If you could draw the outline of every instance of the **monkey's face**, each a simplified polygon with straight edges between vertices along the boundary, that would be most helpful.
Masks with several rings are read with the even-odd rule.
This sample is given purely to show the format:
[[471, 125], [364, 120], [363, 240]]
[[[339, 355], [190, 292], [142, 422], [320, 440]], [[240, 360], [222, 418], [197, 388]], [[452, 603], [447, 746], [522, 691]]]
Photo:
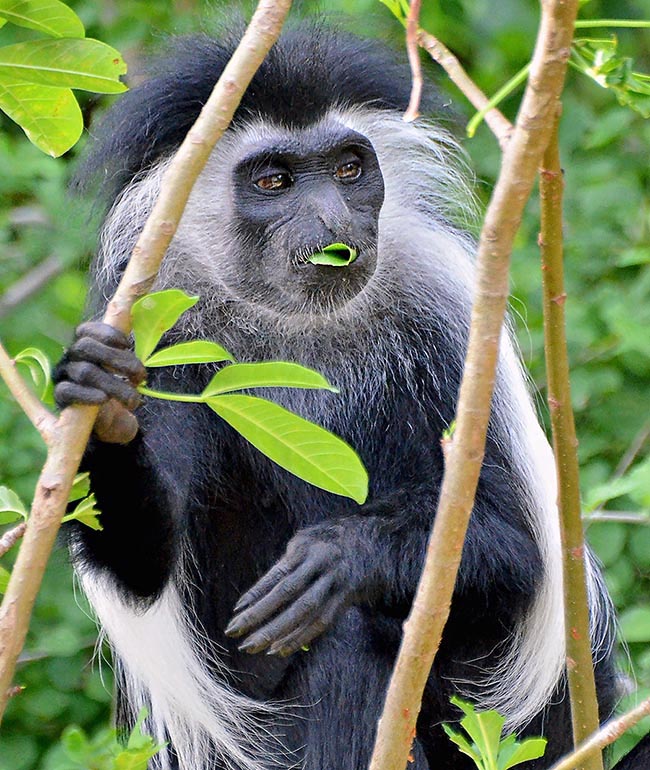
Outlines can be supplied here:
[[[309, 129], [280, 132], [272, 138], [248, 143], [232, 167], [232, 203], [235, 249], [221, 278], [240, 297], [267, 305], [281, 312], [314, 312], [330, 310], [342, 306], [362, 290], [375, 270], [377, 259], [377, 241], [379, 213], [384, 199], [384, 183], [375, 151], [366, 137], [337, 123], [323, 122]], [[352, 261], [335, 266], [311, 263], [310, 258], [331, 244], [344, 244], [357, 254]]]

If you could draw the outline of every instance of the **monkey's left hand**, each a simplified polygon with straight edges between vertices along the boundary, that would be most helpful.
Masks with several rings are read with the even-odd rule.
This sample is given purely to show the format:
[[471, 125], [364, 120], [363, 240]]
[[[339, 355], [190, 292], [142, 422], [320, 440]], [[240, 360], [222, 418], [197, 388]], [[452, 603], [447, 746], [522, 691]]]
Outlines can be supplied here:
[[239, 600], [234, 609], [235, 615], [226, 629], [226, 634], [232, 637], [249, 636], [240, 647], [244, 652], [256, 653], [268, 648], [268, 654], [287, 656], [298, 650], [329, 628], [341, 610], [353, 603], [359, 592], [359, 587], [351, 577], [346, 549], [348, 527], [335, 525], [315, 526], [297, 533], [289, 543], [284, 556]]

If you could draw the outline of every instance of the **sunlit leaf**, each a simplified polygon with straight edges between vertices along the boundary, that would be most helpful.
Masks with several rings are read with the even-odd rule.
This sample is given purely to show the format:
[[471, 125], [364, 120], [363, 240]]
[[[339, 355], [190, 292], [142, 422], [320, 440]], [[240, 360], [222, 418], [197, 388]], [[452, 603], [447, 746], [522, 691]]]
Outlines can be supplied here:
[[222, 395], [206, 400], [209, 406], [254, 446], [273, 461], [298, 477], [316, 486], [337, 494], [351, 498], [361, 504], [367, 497], [368, 480], [367, 473], [355, 451], [341, 439], [322, 428], [265, 399], [244, 395]]
[[322, 265], [334, 267], [343, 267], [348, 265], [357, 259], [357, 250], [345, 244], [336, 242], [325, 247], [319, 252], [317, 252], [307, 257], [307, 261], [316, 265]]
[[17, 354], [14, 359], [18, 363], [23, 364], [27, 366], [35, 386], [43, 398], [51, 384], [51, 365], [46, 355], [40, 350], [34, 347], [30, 347], [24, 349]]
[[5, 486], [0, 486], [0, 524], [7, 524], [18, 520], [27, 518], [28, 512], [26, 507], [18, 495], [12, 490]]
[[519, 743], [513, 740], [512, 746], [508, 746], [507, 754], [500, 750], [497, 766], [498, 770], [508, 770], [513, 767], [524, 762], [542, 757], [545, 753], [547, 742], [546, 738], [528, 738]]
[[258, 363], [243, 363], [227, 366], [217, 372], [203, 391], [202, 396], [207, 397], [238, 390], [261, 387], [291, 387], [311, 389], [325, 389], [337, 392], [320, 373], [298, 364], [286, 362], [262, 362]]
[[118, 80], [126, 71], [126, 66], [119, 52], [102, 42], [86, 38], [76, 39], [33, 40], [8, 46], [0, 47], [0, 77], [5, 84], [11, 78], [17, 81], [64, 88], [72, 88], [102, 93], [120, 93], [126, 90], [126, 86]]
[[144, 362], [147, 367], [158, 367], [174, 365], [208, 363], [228, 361], [234, 361], [233, 356], [224, 348], [216, 343], [204, 340], [198, 340], [177, 344], [157, 351]]
[[85, 497], [89, 495], [90, 489], [90, 475], [87, 471], [76, 475], [68, 497], [68, 503]]
[[36, 30], [47, 35], [54, 37], [83, 38], [85, 34], [85, 30], [81, 21], [71, 8], [58, 0], [0, 0], [0, 16], [16, 25]]
[[7, 78], [0, 75], [0, 109], [10, 118], [20, 125], [31, 142], [42, 151], [53, 157], [60, 156], [76, 144], [83, 130], [83, 116], [72, 91], [65, 89], [27, 83], [7, 82]]
[[65, 523], [75, 520], [84, 524], [94, 530], [101, 531], [103, 528], [98, 518], [101, 513], [96, 507], [96, 501], [94, 493], [80, 501], [71, 513], [66, 515], [62, 520]]
[[481, 770], [484, 768], [480, 753], [477, 750], [462, 733], [455, 731], [446, 724], [442, 724], [443, 729], [447, 735], [458, 747], [461, 752], [472, 758], [477, 767]]
[[170, 289], [149, 294], [141, 298], [134, 304], [131, 312], [132, 326], [135, 339], [135, 353], [141, 361], [147, 361], [163, 334], [173, 326], [181, 315], [198, 301], [198, 296], [191, 297], [179, 289]]

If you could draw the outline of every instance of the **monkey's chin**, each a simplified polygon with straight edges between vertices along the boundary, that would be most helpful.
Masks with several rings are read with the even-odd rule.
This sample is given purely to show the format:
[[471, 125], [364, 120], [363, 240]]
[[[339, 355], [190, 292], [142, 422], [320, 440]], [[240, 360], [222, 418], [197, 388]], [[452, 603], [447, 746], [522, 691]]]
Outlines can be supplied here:
[[300, 266], [294, 269], [292, 277], [288, 277], [288, 283], [283, 292], [285, 298], [293, 306], [287, 311], [316, 315], [327, 315], [344, 308], [366, 288], [375, 271], [376, 259], [367, 254], [363, 260], [343, 266], [314, 265], [310, 264]]

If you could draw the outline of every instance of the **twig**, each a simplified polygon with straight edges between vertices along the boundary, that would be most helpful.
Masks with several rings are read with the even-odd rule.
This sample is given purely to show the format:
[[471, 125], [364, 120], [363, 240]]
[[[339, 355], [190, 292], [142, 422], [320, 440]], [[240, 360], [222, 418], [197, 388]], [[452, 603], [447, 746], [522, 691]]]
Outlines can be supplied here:
[[601, 510], [599, 509], [591, 513], [584, 514], [582, 518], [584, 523], [605, 522], [628, 523], [642, 525], [650, 525], [650, 514], [644, 513], [637, 513], [629, 511], [617, 511]]
[[13, 309], [21, 304], [43, 288], [50, 280], [65, 271], [65, 265], [58, 257], [52, 256], [36, 266], [7, 289], [0, 298], [0, 318], [4, 317]]
[[[138, 241], [120, 284], [104, 315], [104, 321], [124, 331], [130, 328], [131, 304], [151, 286], [165, 250], [175, 231], [191, 188], [217, 140], [226, 129], [251, 79], [278, 36], [292, 0], [260, 0], [247, 30], [196, 122], [170, 164], [164, 177], [159, 197]], [[64, 410], [55, 427], [57, 439], [51, 442], [46, 462], [39, 480], [26, 531], [0, 611], [0, 715], [4, 712], [16, 662], [24, 643], [30, 616], [50, 552], [55, 540], [69, 492], [98, 411], [97, 407], [73, 406]]]
[[16, 370], [15, 361], [9, 355], [0, 342], [0, 375], [16, 400], [26, 415], [43, 438], [47, 445], [51, 440], [56, 423], [56, 418], [39, 400]]
[[643, 447], [645, 443], [650, 436], [650, 420], [644, 424], [635, 437], [618, 464], [613, 474], [614, 479], [622, 477], [632, 464]]
[[413, 122], [419, 115], [419, 110], [421, 97], [423, 86], [423, 82], [418, 44], [418, 32], [419, 18], [421, 6], [421, 0], [411, 0], [406, 25], [406, 45], [412, 76], [412, 88], [408, 107], [403, 117], [405, 122]]
[[578, 747], [575, 752], [561, 760], [552, 766], [551, 770], [573, 770], [578, 767], [587, 767], [586, 763], [590, 757], [597, 756], [606, 747], [622, 736], [628, 730], [638, 723], [644, 717], [650, 715], [650, 697], [620, 717], [610, 721]]
[[[540, 172], [541, 230], [539, 241], [542, 263], [546, 371], [548, 382], [548, 399], [558, 480], [558, 506], [560, 515], [563, 551], [565, 630], [567, 665], [574, 743], [576, 747], [598, 729], [599, 721], [591, 646], [584, 554], [584, 536], [582, 523], [576, 434], [571, 399], [568, 356], [566, 337], [562, 218], [563, 178], [559, 154], [558, 129], [560, 109], [558, 109], [552, 136], [544, 155]], [[584, 770], [602, 770], [602, 757], [595, 754], [584, 761]]]
[[[418, 30], [418, 42], [445, 71], [451, 80], [477, 110], [482, 110], [490, 104], [488, 98], [467, 74], [455, 55], [442, 43], [428, 31]], [[485, 115], [486, 122], [497, 139], [502, 150], [505, 150], [513, 130], [513, 126], [497, 108], [491, 108]]]
[[4, 533], [0, 539], [0, 557], [4, 556], [24, 535], [26, 528], [26, 522], [22, 522]]
[[479, 244], [475, 296], [466, 362], [460, 392], [454, 437], [448, 452], [440, 498], [423, 573], [404, 632], [400, 650], [389, 688], [370, 765], [371, 770], [400, 770], [406, 767], [424, 689], [448, 616], [468, 522], [472, 508], [483, 457], [501, 332], [509, 290], [508, 273], [511, 248], [534, 183], [538, 165], [549, 140], [566, 73], [578, 0], [542, 0], [542, 17], [528, 82], [514, 130], [504, 152], [501, 171], [488, 209]]

